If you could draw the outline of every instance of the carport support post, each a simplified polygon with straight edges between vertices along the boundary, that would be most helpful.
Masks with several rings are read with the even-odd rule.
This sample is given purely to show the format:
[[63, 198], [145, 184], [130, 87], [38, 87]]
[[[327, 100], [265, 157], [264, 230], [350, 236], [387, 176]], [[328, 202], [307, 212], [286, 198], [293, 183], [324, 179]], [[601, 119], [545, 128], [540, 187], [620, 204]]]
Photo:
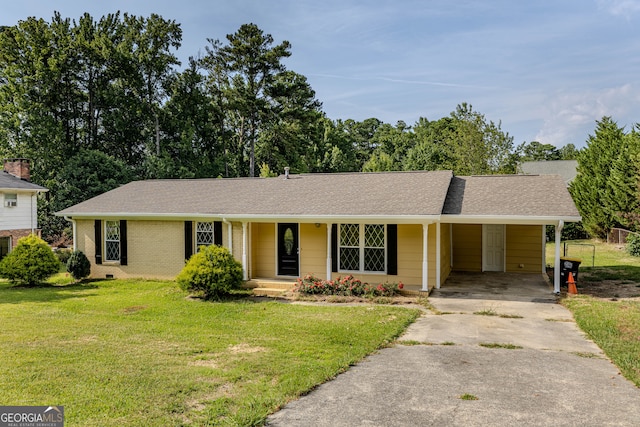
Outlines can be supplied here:
[[428, 228], [429, 224], [423, 224], [423, 246], [422, 269], [422, 291], [428, 291]]
[[247, 230], [247, 222], [242, 222], [243, 241], [242, 252], [242, 260], [243, 276], [243, 280], [248, 280], [248, 273], [247, 250], [248, 241]]
[[561, 219], [555, 227], [555, 245], [554, 268], [554, 293], [559, 294], [560, 292], [560, 257], [561, 235], [564, 223]]

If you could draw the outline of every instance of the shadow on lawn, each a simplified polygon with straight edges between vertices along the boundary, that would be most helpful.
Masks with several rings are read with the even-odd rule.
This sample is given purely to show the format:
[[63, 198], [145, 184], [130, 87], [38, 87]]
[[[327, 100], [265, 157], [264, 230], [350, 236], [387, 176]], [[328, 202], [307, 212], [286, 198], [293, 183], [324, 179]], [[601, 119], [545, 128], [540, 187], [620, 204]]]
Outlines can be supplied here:
[[32, 286], [16, 285], [13, 286], [8, 284], [0, 287], [0, 304], [15, 304], [27, 302], [49, 302], [74, 298], [96, 296], [95, 292], [86, 292], [99, 287], [93, 283], [75, 283], [64, 285], [48, 284], [46, 283]]

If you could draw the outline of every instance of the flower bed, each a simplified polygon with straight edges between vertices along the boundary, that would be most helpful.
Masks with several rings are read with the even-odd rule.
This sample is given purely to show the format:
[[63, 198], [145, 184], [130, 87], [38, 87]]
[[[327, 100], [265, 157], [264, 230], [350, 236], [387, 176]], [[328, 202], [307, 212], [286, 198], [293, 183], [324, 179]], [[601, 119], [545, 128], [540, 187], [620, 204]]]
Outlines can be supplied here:
[[351, 275], [340, 277], [334, 280], [326, 280], [320, 279], [311, 275], [307, 275], [301, 279], [298, 279], [294, 291], [305, 294], [314, 295], [328, 295], [349, 296], [368, 297], [393, 296], [397, 295], [404, 286], [402, 282], [394, 283], [387, 282], [376, 285], [372, 285], [355, 278]]

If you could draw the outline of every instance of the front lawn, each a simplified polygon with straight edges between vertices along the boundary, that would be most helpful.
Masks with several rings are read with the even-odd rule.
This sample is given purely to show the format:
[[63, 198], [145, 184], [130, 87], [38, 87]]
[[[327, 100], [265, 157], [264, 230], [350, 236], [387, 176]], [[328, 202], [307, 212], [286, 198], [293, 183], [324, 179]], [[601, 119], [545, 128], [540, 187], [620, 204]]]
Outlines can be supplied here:
[[563, 299], [563, 304], [571, 310], [578, 325], [607, 355], [616, 365], [625, 377], [640, 387], [640, 300], [609, 301], [581, 295]]
[[0, 339], [0, 405], [64, 405], [66, 426], [260, 425], [267, 415], [301, 394], [326, 381], [397, 337], [418, 315], [418, 310], [376, 305], [364, 305], [355, 307], [298, 305], [276, 302], [253, 302], [245, 297], [223, 302], [208, 302], [190, 299], [173, 282], [155, 281], [114, 280], [89, 282], [83, 285], [52, 286], [35, 288], [15, 288], [0, 282], [0, 318], [3, 324]]

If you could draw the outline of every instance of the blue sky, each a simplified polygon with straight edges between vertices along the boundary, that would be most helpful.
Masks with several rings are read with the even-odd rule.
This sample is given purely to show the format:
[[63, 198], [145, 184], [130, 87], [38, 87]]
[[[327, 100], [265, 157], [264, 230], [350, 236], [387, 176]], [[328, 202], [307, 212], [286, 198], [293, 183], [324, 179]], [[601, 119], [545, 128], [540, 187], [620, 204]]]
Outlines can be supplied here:
[[204, 51], [208, 38], [223, 40], [245, 23], [255, 23], [266, 33], [272, 34], [276, 43], [287, 40], [292, 44], [292, 56], [285, 61], [287, 68], [306, 76], [329, 118], [363, 120], [372, 116], [392, 125], [400, 119], [411, 125], [423, 116], [433, 121], [448, 115], [459, 103], [466, 102], [489, 119], [502, 124], [502, 129], [512, 135], [516, 144], [535, 140], [560, 146], [570, 143], [580, 147], [595, 130], [595, 121], [608, 114], [628, 130], [640, 120], [640, 0], [542, 0], [527, 2], [508, 0], [321, 0], [182, 0], [115, 0], [98, 2], [82, 0], [24, 0], [3, 4], [0, 25], [13, 25], [31, 15], [49, 20], [56, 9], [65, 17], [76, 18], [87, 11], [95, 18], [118, 10], [143, 17], [155, 13], [180, 23], [183, 31], [183, 44], [177, 54], [183, 61]]

